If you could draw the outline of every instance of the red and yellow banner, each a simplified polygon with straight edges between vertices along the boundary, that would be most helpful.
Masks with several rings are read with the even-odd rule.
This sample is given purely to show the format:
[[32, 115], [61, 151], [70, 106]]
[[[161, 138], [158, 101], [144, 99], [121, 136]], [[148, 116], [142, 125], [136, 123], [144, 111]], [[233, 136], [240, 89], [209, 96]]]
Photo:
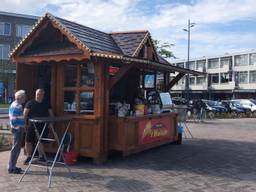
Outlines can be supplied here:
[[171, 126], [170, 118], [168, 117], [163, 117], [161, 118], [153, 119], [149, 119], [141, 120], [139, 123], [139, 144], [141, 145], [151, 143], [158, 141], [164, 140], [170, 138]]

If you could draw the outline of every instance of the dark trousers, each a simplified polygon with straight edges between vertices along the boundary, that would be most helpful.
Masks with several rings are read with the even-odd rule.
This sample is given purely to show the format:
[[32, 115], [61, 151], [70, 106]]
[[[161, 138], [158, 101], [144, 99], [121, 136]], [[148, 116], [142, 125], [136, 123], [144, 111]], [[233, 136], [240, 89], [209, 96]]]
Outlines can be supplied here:
[[8, 167], [8, 170], [14, 169], [16, 168], [16, 164], [21, 150], [23, 135], [24, 131], [23, 128], [20, 128], [16, 129], [11, 129], [11, 131], [13, 135], [13, 143], [12, 148], [10, 152]]

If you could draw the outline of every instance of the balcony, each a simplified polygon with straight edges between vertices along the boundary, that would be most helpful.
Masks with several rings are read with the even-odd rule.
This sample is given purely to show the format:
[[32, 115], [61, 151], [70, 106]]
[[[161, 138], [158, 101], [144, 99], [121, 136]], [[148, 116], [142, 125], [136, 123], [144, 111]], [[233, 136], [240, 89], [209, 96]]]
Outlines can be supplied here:
[[247, 65], [245, 66], [234, 66], [233, 70], [236, 71], [247, 71], [256, 70], [256, 65]]
[[227, 83], [213, 84], [211, 86], [212, 89], [217, 90], [233, 90], [235, 87], [235, 82], [229, 82]]
[[191, 85], [189, 87], [192, 91], [195, 90], [207, 90], [208, 88], [206, 83], [203, 84]]
[[238, 89], [244, 89], [255, 90], [256, 84], [256, 83], [239, 83], [238, 85]]

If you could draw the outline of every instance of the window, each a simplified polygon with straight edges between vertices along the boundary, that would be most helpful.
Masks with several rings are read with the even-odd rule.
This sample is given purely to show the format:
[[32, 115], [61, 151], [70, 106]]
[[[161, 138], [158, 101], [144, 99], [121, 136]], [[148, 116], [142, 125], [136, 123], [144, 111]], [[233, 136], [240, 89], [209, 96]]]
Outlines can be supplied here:
[[256, 71], [250, 71], [250, 83], [256, 83]]
[[210, 76], [210, 80], [212, 84], [218, 84], [219, 82], [219, 74], [217, 73], [215, 74], [209, 74]]
[[28, 34], [32, 27], [33, 26], [27, 25], [16, 25], [16, 36], [18, 37], [22, 37], [23, 38]]
[[89, 87], [93, 87], [95, 82], [95, 77], [94, 79], [95, 74], [94, 67], [93, 63], [90, 62], [85, 65], [80, 65], [80, 78], [81, 76], [80, 81], [80, 86], [84, 87], [88, 86]]
[[85, 114], [89, 113], [93, 114], [94, 112], [94, 93], [92, 92], [85, 91], [80, 93], [80, 114]]
[[64, 111], [67, 112], [72, 113], [76, 113], [77, 111], [77, 97], [76, 92], [69, 91], [65, 91], [64, 94]]
[[189, 62], [189, 69], [194, 70], [195, 70], [195, 61], [191, 61], [193, 62]]
[[206, 61], [204, 60], [198, 60], [196, 64], [196, 68], [197, 70], [200, 69], [204, 69], [205, 67], [205, 65]]
[[223, 65], [230, 66], [232, 63], [232, 57], [223, 57], [222, 59], [221, 57], [220, 63], [220, 67], [222, 68], [225, 66]]
[[256, 65], [256, 53], [252, 53], [251, 55], [250, 53], [250, 63], [248, 64], [252, 65]]
[[195, 85], [195, 77], [189, 77], [189, 84], [191, 85]]
[[205, 82], [205, 77], [197, 77], [197, 84], [200, 85], [204, 84]]
[[229, 73], [221, 73], [220, 75], [220, 79], [221, 83], [228, 83], [229, 81]]
[[242, 71], [244, 72], [238, 72], [238, 79], [239, 83], [248, 83], [248, 72], [246, 71]]
[[244, 66], [248, 65], [248, 55], [246, 54], [242, 55], [239, 55], [235, 56], [235, 66]]
[[10, 36], [11, 34], [11, 24], [10, 23], [0, 22], [0, 35], [6, 35]]
[[209, 59], [208, 62], [208, 68], [211, 69], [218, 68], [219, 66], [219, 59], [218, 58], [216, 59]]
[[4, 44], [0, 44], [0, 59], [3, 60], [9, 60], [10, 46], [11, 45]]
[[95, 74], [94, 67], [93, 63], [83, 63], [79, 64], [65, 64], [64, 69], [64, 112], [76, 114], [94, 114], [94, 96]]
[[78, 73], [77, 75], [77, 65], [71, 64], [66, 64], [64, 68], [64, 87], [76, 87]]

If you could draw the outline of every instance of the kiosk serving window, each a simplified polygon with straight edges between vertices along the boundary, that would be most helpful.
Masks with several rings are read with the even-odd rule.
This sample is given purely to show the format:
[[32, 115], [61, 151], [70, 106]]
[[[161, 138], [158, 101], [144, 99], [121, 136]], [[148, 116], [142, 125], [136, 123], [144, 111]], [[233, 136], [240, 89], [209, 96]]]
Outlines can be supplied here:
[[91, 63], [82, 63], [80, 64], [66, 64], [64, 67], [64, 112], [68, 113], [77, 114], [87, 114], [89, 115], [94, 114], [94, 92], [95, 76], [94, 65]]

